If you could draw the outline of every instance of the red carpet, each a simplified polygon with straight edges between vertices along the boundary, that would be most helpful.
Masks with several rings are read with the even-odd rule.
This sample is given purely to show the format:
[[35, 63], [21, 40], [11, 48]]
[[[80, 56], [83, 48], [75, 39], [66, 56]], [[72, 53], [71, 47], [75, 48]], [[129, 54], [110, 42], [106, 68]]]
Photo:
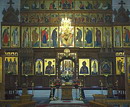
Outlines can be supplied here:
[[65, 102], [72, 102], [70, 101], [62, 101]]
[[35, 106], [37, 107], [90, 107], [90, 105], [86, 104], [42, 104], [40, 105]]

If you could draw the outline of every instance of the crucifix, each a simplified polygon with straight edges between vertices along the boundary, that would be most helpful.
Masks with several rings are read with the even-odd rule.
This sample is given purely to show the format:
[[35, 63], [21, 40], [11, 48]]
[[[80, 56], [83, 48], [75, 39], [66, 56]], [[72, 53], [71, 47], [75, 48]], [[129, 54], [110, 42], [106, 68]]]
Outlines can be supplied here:
[[9, 6], [12, 7], [12, 3], [13, 4], [15, 3], [11, 0], [8, 2], [6, 3], [11, 5]]
[[122, 6], [120, 7], [123, 7], [123, 5], [127, 4], [123, 2], [123, 0], [120, 1], [122, 2], [118, 3]]

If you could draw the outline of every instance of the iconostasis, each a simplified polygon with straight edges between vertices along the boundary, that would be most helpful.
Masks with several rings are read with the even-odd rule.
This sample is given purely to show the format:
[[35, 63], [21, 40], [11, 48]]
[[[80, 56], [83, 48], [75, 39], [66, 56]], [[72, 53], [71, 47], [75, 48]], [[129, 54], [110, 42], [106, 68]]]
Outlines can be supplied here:
[[[44, 76], [44, 77], [51, 76], [57, 76], [58, 72], [64, 73], [66, 70], [70, 70], [70, 73], [76, 72], [78, 76], [99, 75], [114, 75], [112, 74], [120, 75], [125, 73], [124, 64], [125, 66], [125, 60], [124, 55], [119, 49], [119, 52], [109, 52], [116, 56], [116, 59], [111, 59], [115, 57], [111, 56], [106, 57], [107, 55], [101, 56], [99, 50], [108, 48], [108, 50], [124, 48], [130, 48], [130, 25], [117, 25], [112, 22], [112, 0], [99, 0], [101, 1], [93, 0], [21, 0], [20, 11], [20, 22], [16, 24], [12, 24], [2, 23], [2, 34], [1, 38], [2, 42], [2, 49], [7, 50], [5, 54], [5, 60], [4, 69], [6, 74], [17, 75], [21, 75], [25, 76], [29, 75]], [[68, 48], [75, 53], [73, 59], [66, 59], [58, 63], [60, 56], [57, 55], [65, 48]], [[28, 53], [28, 49], [31, 49], [33, 51], [30, 57]], [[76, 62], [73, 61], [77, 54]], [[27, 56], [22, 54], [27, 52]], [[82, 51], [78, 52], [78, 49]], [[54, 53], [51, 51], [54, 50]], [[23, 50], [23, 52], [19, 50]]]

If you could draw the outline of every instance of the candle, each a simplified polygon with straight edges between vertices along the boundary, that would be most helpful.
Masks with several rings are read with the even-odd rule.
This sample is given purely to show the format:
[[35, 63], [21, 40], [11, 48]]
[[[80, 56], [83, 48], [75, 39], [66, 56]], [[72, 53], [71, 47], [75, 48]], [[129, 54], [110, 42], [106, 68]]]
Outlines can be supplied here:
[[32, 83], [32, 87], [34, 87], [34, 83]]

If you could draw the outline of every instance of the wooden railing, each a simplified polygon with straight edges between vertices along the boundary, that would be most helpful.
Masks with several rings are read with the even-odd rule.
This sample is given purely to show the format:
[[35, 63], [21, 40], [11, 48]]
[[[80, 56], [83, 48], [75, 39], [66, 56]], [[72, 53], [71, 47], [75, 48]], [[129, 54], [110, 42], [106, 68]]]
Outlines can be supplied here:
[[0, 100], [0, 107], [35, 107], [36, 103], [35, 101], [22, 102], [19, 100]]
[[100, 102], [94, 101], [90, 101], [89, 103], [91, 107], [112, 107], [108, 105]]
[[123, 107], [123, 105], [129, 105], [129, 107], [130, 107], [130, 100], [121, 100], [117, 99], [119, 100], [106, 100], [102, 101], [106, 104], [113, 105], [118, 105], [119, 107]]
[[15, 104], [14, 107], [36, 107], [36, 102], [35, 101], [32, 101], [23, 103]]
[[124, 105], [128, 105], [130, 107], [130, 100], [116, 100], [112, 99], [114, 100], [105, 99], [103, 100], [102, 98], [101, 100], [91, 101], [89, 102], [92, 107], [114, 107], [115, 105], [119, 107], [123, 107]]
[[16, 104], [21, 102], [18, 100], [0, 100], [0, 107], [9, 107], [7, 106], [11, 107], [14, 107], [15, 103]]

